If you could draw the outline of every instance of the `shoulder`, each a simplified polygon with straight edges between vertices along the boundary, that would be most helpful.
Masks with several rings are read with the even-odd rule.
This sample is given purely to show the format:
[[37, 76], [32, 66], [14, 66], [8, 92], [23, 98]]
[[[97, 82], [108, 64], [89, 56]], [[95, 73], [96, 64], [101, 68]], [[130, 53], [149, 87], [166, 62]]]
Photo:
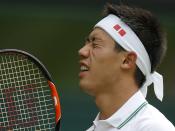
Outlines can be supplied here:
[[137, 130], [140, 131], [175, 131], [175, 127], [171, 124], [173, 123], [167, 122], [158, 121], [152, 120], [148, 120], [144, 122], [140, 122], [139, 125], [138, 127], [137, 125]]
[[135, 125], [137, 130], [140, 131], [175, 131], [175, 128], [171, 122], [158, 110], [154, 107], [152, 105], [148, 104], [142, 112], [140, 112], [139, 118], [138, 116], [136, 120], [135, 118], [135, 122], [138, 124]]

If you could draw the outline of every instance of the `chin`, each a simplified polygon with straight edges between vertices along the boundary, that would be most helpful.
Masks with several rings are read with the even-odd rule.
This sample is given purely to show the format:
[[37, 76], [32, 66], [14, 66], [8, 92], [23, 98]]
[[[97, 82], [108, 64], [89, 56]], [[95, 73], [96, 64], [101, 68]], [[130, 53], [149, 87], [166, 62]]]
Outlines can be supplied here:
[[91, 84], [87, 82], [80, 81], [79, 85], [81, 90], [87, 94], [93, 96], [94, 92], [93, 94], [93, 86], [89, 85]]

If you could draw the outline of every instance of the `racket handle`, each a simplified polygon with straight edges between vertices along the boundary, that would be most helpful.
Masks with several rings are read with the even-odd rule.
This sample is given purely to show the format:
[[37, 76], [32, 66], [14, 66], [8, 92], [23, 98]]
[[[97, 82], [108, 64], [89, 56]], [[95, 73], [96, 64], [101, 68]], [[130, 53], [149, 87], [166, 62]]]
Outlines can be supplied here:
[[52, 97], [54, 101], [56, 113], [56, 118], [55, 116], [56, 123], [58, 123], [61, 117], [61, 111], [60, 102], [57, 91], [56, 86], [50, 81], [48, 81], [49, 87], [50, 85], [51, 93]]

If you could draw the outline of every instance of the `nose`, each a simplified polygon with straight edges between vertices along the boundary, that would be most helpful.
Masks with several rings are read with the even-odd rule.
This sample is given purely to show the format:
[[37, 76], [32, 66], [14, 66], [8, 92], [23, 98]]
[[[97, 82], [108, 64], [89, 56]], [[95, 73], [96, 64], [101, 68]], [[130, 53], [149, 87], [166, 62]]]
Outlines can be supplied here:
[[87, 44], [83, 46], [78, 52], [79, 56], [85, 58], [87, 58], [89, 55], [90, 49], [89, 44]]

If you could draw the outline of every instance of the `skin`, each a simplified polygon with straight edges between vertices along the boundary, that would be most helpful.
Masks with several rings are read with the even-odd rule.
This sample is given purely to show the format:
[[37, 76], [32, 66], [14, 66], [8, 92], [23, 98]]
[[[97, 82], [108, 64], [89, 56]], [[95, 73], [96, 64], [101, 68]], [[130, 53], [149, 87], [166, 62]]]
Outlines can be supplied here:
[[99, 28], [95, 28], [89, 35], [86, 41], [84, 46], [79, 50], [80, 62], [80, 66], [84, 65], [84, 66], [88, 67], [88, 71], [80, 71], [79, 76], [80, 80], [79, 84], [82, 90], [88, 94], [94, 97], [95, 102], [100, 111], [100, 119], [107, 119], [121, 107], [133, 94], [137, 92], [138, 88], [134, 78], [134, 75], [136, 67], [136, 60], [137, 56], [134, 52], [118, 51], [115, 48], [115, 41], [103, 30]]

